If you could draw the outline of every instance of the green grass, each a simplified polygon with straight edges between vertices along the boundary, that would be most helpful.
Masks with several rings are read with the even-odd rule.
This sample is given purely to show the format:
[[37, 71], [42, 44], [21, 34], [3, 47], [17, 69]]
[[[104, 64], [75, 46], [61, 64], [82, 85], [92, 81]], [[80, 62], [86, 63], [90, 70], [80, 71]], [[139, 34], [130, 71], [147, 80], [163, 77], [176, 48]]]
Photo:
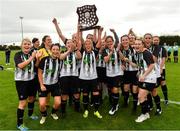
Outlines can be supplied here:
[[[25, 113], [24, 120], [25, 123], [30, 129], [37, 130], [82, 130], [86, 129], [91, 130], [111, 130], [115, 129], [124, 130], [165, 130], [180, 130], [180, 105], [170, 104], [166, 106], [162, 103], [163, 112], [161, 116], [154, 116], [154, 109], [151, 113], [151, 119], [139, 124], [135, 123], [134, 119], [135, 120], [140, 112], [140, 107], [138, 107], [137, 115], [132, 115], [131, 112], [132, 102], [130, 103], [130, 107], [126, 108], [120, 108], [118, 112], [113, 116], [109, 116], [108, 113], [109, 108], [107, 99], [106, 98], [103, 104], [100, 108], [100, 111], [103, 117], [102, 121], [98, 119], [93, 116], [93, 112], [91, 111], [89, 116], [86, 120], [82, 117], [82, 113], [75, 113], [71, 107], [67, 107], [67, 117], [64, 119], [60, 119], [56, 121], [49, 116], [48, 115], [47, 121], [44, 125], [40, 125], [39, 121], [33, 121], [27, 118], [27, 108]], [[5, 70], [0, 72], [0, 130], [16, 130], [16, 111], [18, 103], [18, 99], [15, 87], [13, 70]], [[166, 64], [167, 78], [167, 82], [169, 94], [169, 99], [175, 101], [180, 101], [180, 87], [179, 89], [180, 81], [180, 63], [176, 64], [172, 62]], [[15, 51], [12, 52], [11, 57], [11, 65], [6, 67], [4, 57], [4, 52], [0, 51], [0, 65], [4, 65], [5, 69], [14, 67], [13, 59]], [[35, 114], [40, 115], [38, 106], [38, 102], [36, 102], [35, 109]], [[163, 97], [161, 90], [159, 88], [159, 93], [162, 99]], [[123, 99], [121, 96], [120, 101], [121, 106]], [[49, 113], [52, 108], [48, 109]], [[51, 102], [52, 104], [52, 99]]]

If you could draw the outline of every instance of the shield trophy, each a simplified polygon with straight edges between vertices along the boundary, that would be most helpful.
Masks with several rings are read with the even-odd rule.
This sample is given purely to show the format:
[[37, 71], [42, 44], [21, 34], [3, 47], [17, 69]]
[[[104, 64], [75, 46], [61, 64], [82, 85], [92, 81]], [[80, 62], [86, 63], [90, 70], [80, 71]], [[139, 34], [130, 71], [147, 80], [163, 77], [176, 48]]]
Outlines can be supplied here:
[[96, 11], [97, 9], [95, 5], [85, 5], [81, 7], [78, 7], [76, 13], [77, 11], [78, 17], [78, 21], [80, 25], [80, 31], [84, 31], [94, 29], [99, 29], [100, 27], [101, 26], [96, 26], [96, 25], [98, 22], [98, 18], [96, 14]]

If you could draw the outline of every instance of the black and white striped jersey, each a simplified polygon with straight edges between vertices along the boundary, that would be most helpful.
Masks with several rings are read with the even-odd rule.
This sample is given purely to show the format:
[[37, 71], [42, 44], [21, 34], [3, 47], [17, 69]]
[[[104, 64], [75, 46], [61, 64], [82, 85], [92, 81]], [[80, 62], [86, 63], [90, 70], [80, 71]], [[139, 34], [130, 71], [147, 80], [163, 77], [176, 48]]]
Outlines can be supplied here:
[[94, 51], [92, 51], [89, 53], [85, 51], [84, 50], [82, 57], [80, 72], [79, 78], [83, 80], [92, 80], [97, 78], [96, 62], [96, 57]]
[[[155, 69], [157, 77], [157, 78], [161, 77], [161, 74], [160, 65], [164, 56], [165, 58], [166, 56], [165, 48], [164, 50], [163, 47], [159, 45], [153, 45], [151, 49], [153, 53], [153, 54], [157, 59], [157, 61], [155, 63]], [[165, 66], [164, 67], [165, 69]]]
[[[118, 52], [114, 49], [113, 53], [110, 58], [109, 62], [106, 63], [106, 75], [109, 77], [113, 77], [123, 75], [124, 73], [121, 67], [121, 63], [122, 64], [120, 59], [119, 58]], [[104, 57], [108, 55], [109, 55], [110, 52], [109, 49], [105, 49]]]
[[53, 59], [52, 57], [48, 56], [46, 57], [45, 57], [40, 61], [39, 66], [40, 69], [43, 70], [43, 84], [48, 85], [56, 84], [58, 81], [58, 79], [60, 71], [60, 60], [58, 59]]
[[79, 62], [76, 58], [76, 54], [77, 53], [73, 52], [68, 55], [67, 56], [64, 60], [62, 60], [61, 70], [60, 73], [60, 77], [69, 76], [78, 76], [79, 75], [78, 70], [78, 63], [79, 65], [78, 61]]
[[97, 57], [96, 58], [97, 63], [97, 67], [104, 67], [105, 69], [106, 65], [106, 64], [104, 60], [103, 52], [101, 53], [100, 54], [99, 49], [97, 49], [98, 53]]
[[19, 64], [27, 60], [28, 60], [31, 55], [29, 52], [29, 54], [25, 54], [21, 51], [19, 52], [17, 52], [14, 57], [15, 67], [15, 81], [29, 81], [33, 79], [34, 79], [34, 61], [31, 61], [27, 66], [22, 69], [18, 67], [18, 63]]
[[[154, 64], [154, 62], [152, 54], [147, 50], [144, 51], [140, 53], [138, 53], [138, 70], [139, 68], [138, 73], [139, 76], [143, 75], [148, 68], [148, 67], [150, 64]], [[145, 78], [144, 82], [151, 83], [156, 83], [157, 78], [156, 75], [155, 69], [153, 69]]]
[[[130, 46], [128, 50], [122, 50], [122, 54], [132, 62], [136, 64], [137, 60], [137, 58], [136, 51], [131, 47]], [[124, 63], [125, 69], [125, 71], [136, 71], [139, 70], [135, 67], [131, 67], [133, 66], [131, 65], [127, 62]]]

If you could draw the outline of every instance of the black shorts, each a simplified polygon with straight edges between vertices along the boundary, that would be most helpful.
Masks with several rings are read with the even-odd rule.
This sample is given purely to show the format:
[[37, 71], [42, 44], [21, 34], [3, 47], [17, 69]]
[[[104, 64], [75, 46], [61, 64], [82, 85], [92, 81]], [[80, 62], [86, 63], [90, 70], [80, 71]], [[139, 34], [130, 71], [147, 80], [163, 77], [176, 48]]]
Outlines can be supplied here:
[[178, 51], [174, 51], [173, 54], [173, 56], [178, 56]]
[[40, 88], [40, 84], [38, 78], [38, 76], [35, 76], [34, 80], [33, 78], [33, 85], [35, 88], [37, 92]]
[[161, 77], [159, 77], [158, 79], [157, 77], [156, 88], [158, 88], [161, 84]]
[[107, 80], [108, 88], [112, 88], [115, 87], [119, 88], [121, 84], [121, 83], [123, 80], [123, 76], [116, 76], [114, 77], [107, 77]]
[[79, 80], [79, 78], [75, 76], [64, 76], [66, 77], [61, 77], [60, 80], [61, 93], [64, 95], [73, 94], [80, 93]]
[[39, 97], [47, 97], [47, 96], [50, 92], [52, 97], [53, 95], [53, 97], [56, 96], [61, 96], [61, 93], [60, 88], [58, 84], [57, 82], [57, 84], [49, 85], [43, 85], [46, 87], [46, 91], [43, 91], [39, 90], [38, 95], [39, 93]]
[[161, 81], [165, 81], [166, 79], [166, 73], [164, 68], [163, 71], [161, 75]]
[[80, 86], [83, 93], [96, 92], [100, 91], [99, 90], [98, 86], [98, 82], [97, 79], [89, 80], [84, 80], [80, 79]]
[[168, 52], [168, 56], [170, 57], [171, 53], [172, 52]]
[[97, 67], [97, 68], [98, 82], [102, 82], [107, 83], [106, 70], [106, 68], [102, 67]]
[[124, 71], [124, 77], [123, 81], [124, 79], [124, 84], [127, 84], [138, 85], [137, 71]]
[[17, 93], [18, 93], [19, 100], [25, 100], [29, 97], [27, 96], [34, 96], [35, 97], [36, 96], [37, 88], [35, 88], [35, 86], [33, 84], [33, 80], [29, 80], [31, 81], [15, 81]]
[[149, 91], [153, 91], [154, 87], [155, 89], [156, 84], [154, 83], [149, 83], [143, 82], [139, 82], [138, 85], [139, 88], [144, 89]]

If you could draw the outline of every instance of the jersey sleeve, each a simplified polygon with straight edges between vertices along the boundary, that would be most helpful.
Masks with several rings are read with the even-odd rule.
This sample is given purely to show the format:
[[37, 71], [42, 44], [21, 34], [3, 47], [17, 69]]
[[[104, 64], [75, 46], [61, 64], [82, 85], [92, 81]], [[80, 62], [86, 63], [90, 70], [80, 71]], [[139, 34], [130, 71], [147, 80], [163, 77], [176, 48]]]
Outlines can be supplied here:
[[21, 56], [21, 52], [17, 52], [14, 57], [15, 66], [17, 67], [18, 65], [19, 64], [23, 62]]
[[162, 49], [162, 58], [165, 57], [167, 57], [167, 52], [165, 48], [163, 46]]
[[144, 51], [143, 54], [144, 60], [146, 61], [147, 65], [154, 64], [153, 55], [148, 51]]
[[153, 55], [158, 58], [160, 50], [159, 46], [155, 46], [153, 51]]
[[45, 62], [45, 60], [48, 58], [46, 57], [42, 59], [39, 64], [38, 68], [41, 68], [39, 69], [44, 70]]

